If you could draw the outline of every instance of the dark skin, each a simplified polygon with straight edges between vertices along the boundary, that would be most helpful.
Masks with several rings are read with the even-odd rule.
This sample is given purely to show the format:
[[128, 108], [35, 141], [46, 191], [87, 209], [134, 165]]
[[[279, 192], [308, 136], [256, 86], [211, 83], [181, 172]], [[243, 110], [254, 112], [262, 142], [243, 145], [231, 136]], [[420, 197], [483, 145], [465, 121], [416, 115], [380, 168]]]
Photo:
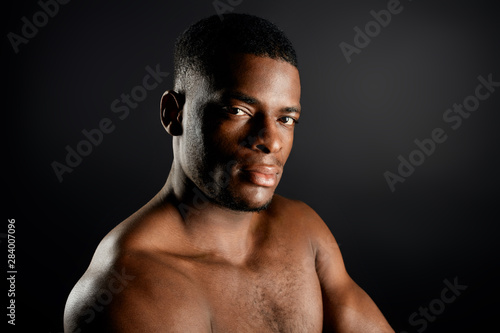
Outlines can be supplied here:
[[[168, 90], [163, 96], [160, 104], [162, 124], [173, 137], [174, 160], [166, 184], [156, 196], [136, 213], [113, 229], [101, 242], [87, 271], [70, 294], [65, 311], [65, 332], [72, 332], [79, 327], [82, 332], [327, 332], [394, 332], [370, 297], [351, 279], [345, 269], [339, 248], [329, 229], [318, 215], [306, 204], [274, 194], [292, 147], [295, 124], [300, 115], [300, 82], [298, 69], [285, 61], [245, 54], [232, 55], [220, 89], [213, 89], [206, 80], [201, 79], [194, 89], [184, 94]], [[113, 287], [111, 301], [96, 309], [95, 303], [103, 304], [101, 295], [115, 278], [117, 272], [125, 272], [128, 277], [122, 289]]]

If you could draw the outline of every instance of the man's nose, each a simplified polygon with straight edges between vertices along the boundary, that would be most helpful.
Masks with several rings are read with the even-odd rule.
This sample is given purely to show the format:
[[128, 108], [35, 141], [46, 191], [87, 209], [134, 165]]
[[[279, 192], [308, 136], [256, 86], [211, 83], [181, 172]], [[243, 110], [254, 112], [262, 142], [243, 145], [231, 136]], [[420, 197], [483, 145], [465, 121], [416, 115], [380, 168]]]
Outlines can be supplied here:
[[265, 116], [255, 120], [252, 132], [254, 134], [249, 136], [249, 140], [247, 140], [251, 149], [261, 151], [267, 154], [274, 153], [278, 152], [282, 147], [280, 135], [278, 127], [277, 121], [271, 117]]

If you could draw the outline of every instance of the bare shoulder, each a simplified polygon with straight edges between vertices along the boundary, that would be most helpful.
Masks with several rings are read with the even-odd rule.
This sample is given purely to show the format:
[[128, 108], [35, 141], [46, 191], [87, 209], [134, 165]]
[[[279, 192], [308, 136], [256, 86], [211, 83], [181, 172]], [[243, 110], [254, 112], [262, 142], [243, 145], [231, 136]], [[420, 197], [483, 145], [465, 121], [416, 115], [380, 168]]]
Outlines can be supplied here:
[[272, 202], [268, 209], [268, 213], [281, 217], [286, 218], [294, 217], [294, 220], [301, 221], [305, 218], [313, 223], [317, 223], [321, 221], [321, 219], [317, 213], [308, 205], [302, 201], [288, 198], [275, 194]]
[[303, 239], [307, 239], [313, 252], [317, 275], [322, 285], [327, 284], [335, 284], [339, 286], [352, 283], [346, 271], [341, 252], [336, 240], [329, 227], [312, 207], [301, 201], [288, 199], [281, 196], [275, 196], [271, 209], [283, 215], [286, 222], [286, 231], [294, 233]]
[[275, 206], [269, 208], [276, 210], [285, 209], [284, 215], [286, 220], [293, 221], [288, 224], [291, 228], [299, 228], [300, 235], [307, 236], [314, 252], [316, 273], [322, 290], [323, 306], [324, 332], [394, 332], [382, 314], [368, 294], [353, 281], [346, 270], [340, 249], [330, 229], [316, 212], [305, 203], [277, 196]]
[[148, 242], [142, 230], [143, 223], [151, 228], [151, 216], [139, 218], [135, 217], [125, 221], [107, 235], [100, 243], [87, 270], [74, 287], [69, 296], [65, 307], [64, 320], [65, 332], [105, 332], [112, 331], [121, 332], [156, 331], [167, 332], [182, 331], [187, 322], [203, 331], [210, 322], [204, 316], [202, 300], [191, 283], [174, 264], [156, 251]]
[[272, 204], [269, 208], [270, 213], [278, 216], [287, 223], [287, 227], [300, 231], [303, 235], [309, 237], [314, 247], [328, 247], [332, 246], [336, 247], [336, 242], [328, 226], [314, 209], [304, 202], [299, 200], [290, 199], [279, 195], [275, 195]]

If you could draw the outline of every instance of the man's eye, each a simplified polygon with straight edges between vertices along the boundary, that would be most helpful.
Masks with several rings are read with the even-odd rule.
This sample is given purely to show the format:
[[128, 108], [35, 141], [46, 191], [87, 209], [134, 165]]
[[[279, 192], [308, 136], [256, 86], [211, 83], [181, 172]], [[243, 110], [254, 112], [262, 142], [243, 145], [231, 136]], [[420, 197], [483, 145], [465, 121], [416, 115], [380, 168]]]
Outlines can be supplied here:
[[293, 118], [288, 116], [285, 116], [280, 118], [280, 121], [286, 125], [290, 125], [297, 124], [298, 122], [297, 120]]
[[229, 113], [235, 115], [242, 115], [246, 114], [242, 109], [234, 107], [224, 107], [224, 110]]

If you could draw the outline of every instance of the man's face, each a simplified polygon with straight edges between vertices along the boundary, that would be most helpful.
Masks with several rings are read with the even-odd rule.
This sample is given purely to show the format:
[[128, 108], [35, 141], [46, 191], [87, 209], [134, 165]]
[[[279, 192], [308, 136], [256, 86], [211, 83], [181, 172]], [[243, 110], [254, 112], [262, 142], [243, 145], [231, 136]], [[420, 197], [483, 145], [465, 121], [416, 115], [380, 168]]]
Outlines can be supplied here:
[[300, 82], [297, 68], [285, 61], [245, 54], [231, 55], [225, 72], [217, 73], [216, 79], [218, 88], [208, 87], [197, 89], [198, 93], [194, 96], [187, 95], [183, 118], [184, 131], [180, 142], [181, 164], [185, 173], [206, 196], [220, 205], [234, 210], [247, 211], [258, 211], [265, 208], [270, 202], [283, 173], [283, 168], [292, 148], [295, 124], [300, 114]]

